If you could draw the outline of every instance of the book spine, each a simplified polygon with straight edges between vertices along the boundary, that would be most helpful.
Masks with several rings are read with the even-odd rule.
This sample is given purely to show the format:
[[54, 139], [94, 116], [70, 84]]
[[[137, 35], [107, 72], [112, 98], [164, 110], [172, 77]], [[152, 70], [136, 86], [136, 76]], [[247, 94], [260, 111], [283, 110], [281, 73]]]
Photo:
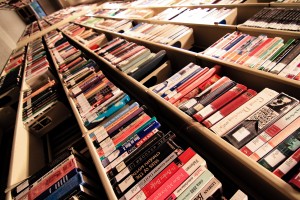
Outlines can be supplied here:
[[180, 196], [196, 179], [201, 176], [204, 171], [207, 170], [207, 169], [203, 167], [199, 167], [196, 171], [183, 182], [180, 186], [175, 189], [177, 190], [174, 190], [172, 194], [167, 197], [166, 199], [170, 200], [174, 200]]
[[300, 104], [298, 104], [298, 105], [288, 112], [288, 113], [271, 125], [264, 131], [253, 139], [240, 149], [240, 151], [244, 153], [245, 155], [249, 156], [259, 148], [266, 143], [272, 138], [276, 135], [292, 122], [297, 119], [300, 115]]
[[186, 113], [200, 100], [206, 96], [210, 93], [214, 91], [220, 87], [224, 84], [230, 81], [230, 79], [229, 78], [224, 76], [225, 77], [220, 78], [218, 81], [211, 85], [193, 98], [192, 98], [181, 105], [180, 105], [179, 109], [185, 112]]
[[295, 188], [298, 189], [300, 189], [300, 178], [299, 180], [300, 174], [300, 170], [287, 182]]
[[247, 89], [247, 87], [241, 84], [237, 84], [237, 85], [225, 93], [217, 99], [205, 107], [194, 115], [192, 116], [199, 122], [200, 122], [218, 110], [229, 102], [231, 101], [242, 93], [246, 91]]
[[70, 179], [74, 176], [79, 172], [77, 168], [75, 168], [68, 173], [55, 183], [42, 193], [37, 197], [36, 196], [35, 200], [42, 200], [44, 199], [55, 191], [64, 184]]
[[[145, 168], [143, 174], [140, 173], [138, 176], [134, 176], [126, 178], [120, 185], [119, 183], [119, 186], [120, 190], [122, 186], [126, 186], [122, 188], [123, 192], [122, 196], [124, 196], [131, 197], [127, 199], [129, 199], [135, 195], [137, 191], [138, 191], [146, 184], [152, 179], [158, 175], [164, 168], [176, 159], [178, 155], [182, 154], [182, 150], [178, 149], [172, 152], [172, 153], [159, 163], [157, 164], [156, 165], [154, 161], [148, 168]], [[131, 184], [130, 181], [127, 180], [132, 180]], [[125, 183], [125, 184], [122, 183], [126, 182]], [[131, 179], [133, 178], [134, 180]]]
[[290, 124], [280, 132], [274, 137], [255, 151], [254, 153], [249, 156], [252, 160], [257, 161], [267, 154], [269, 152], [280, 143], [290, 135], [297, 130], [298, 126], [300, 122], [300, 118], [298, 118]]
[[[227, 140], [237, 148], [241, 148], [243, 146], [263, 131], [270, 125], [275, 121], [285, 114], [300, 102], [298, 100], [287, 95], [282, 93], [276, 97], [260, 108], [244, 120], [234, 128], [228, 132], [224, 136]], [[284, 101], [286, 103], [281, 103]]]
[[299, 149], [295, 152], [287, 159], [273, 171], [274, 172], [272, 173], [281, 178], [285, 175], [291, 170], [299, 163], [300, 159], [300, 149]]
[[191, 108], [186, 112], [187, 114], [192, 115], [196, 114], [197, 112], [201, 110], [210, 103], [217, 99], [218, 98], [229, 90], [236, 85], [236, 82], [229, 80], [229, 81], [225, 83], [221, 86], [215, 90], [206, 95], [205, 97], [200, 100]]
[[278, 166], [295, 152], [300, 146], [300, 127], [298, 130], [288, 137], [283, 141], [276, 147], [262, 158], [258, 161], [258, 163], [270, 171], [271, 171], [275, 170]]
[[[196, 153], [190, 148], [186, 150], [180, 155], [170, 164], [164, 169], [155, 177], [143, 186], [139, 188], [139, 189], [133, 198], [133, 199], [137, 199], [141, 196], [144, 196], [149, 197], [164, 183], [175, 173], [179, 170], [180, 166], [181, 166], [187, 163], [192, 157], [196, 155]], [[130, 199], [129, 196], [125, 195], [126, 199]], [[203, 165], [206, 165], [204, 159], [203, 161]]]
[[[214, 198], [214, 196], [222, 196], [222, 183], [215, 177], [213, 177], [201, 190], [196, 196], [194, 196], [193, 200], [202, 200], [212, 198]], [[216, 199], [218, 199], [217, 197]]]
[[72, 192], [74, 190], [80, 185], [85, 183], [84, 179], [83, 178], [82, 172], [79, 172], [78, 174], [73, 177], [63, 185], [50, 195], [44, 200], [55, 200], [60, 199]]
[[110, 180], [110, 181], [114, 186], [116, 183], [120, 183], [124, 181], [122, 180], [128, 179], [133, 180], [130, 178], [137, 177], [141, 177], [144, 173], [144, 169], [145, 169], [151, 165], [155, 165], [162, 161], [163, 160], [168, 156], [177, 148], [171, 140], [165, 143], [158, 148], [157, 151], [148, 156], [143, 159], [139, 159], [134, 162], [131, 163], [120, 171], [117, 175]]
[[[191, 159], [181, 168], [169, 179], [160, 187], [149, 197], [147, 199], [151, 200], [164, 199], [167, 197], [179, 186], [195, 171], [200, 167], [203, 159], [196, 154], [192, 159]], [[140, 199], [146, 199], [146, 197], [142, 198]]]
[[70, 159], [72, 158], [70, 157], [68, 157], [72, 154], [71, 150], [67, 150], [59, 156], [54, 160], [41, 169], [26, 180], [14, 188], [11, 193], [12, 193], [12, 196], [16, 196], [31, 185], [38, 180], [48, 172], [51, 171], [55, 170], [61, 166], [64, 163]]
[[248, 90], [229, 103], [209, 117], [202, 122], [207, 128], [209, 128], [214, 125], [219, 121], [225, 117], [252, 98], [257, 94], [256, 91], [252, 90], [253, 89], [248, 89]]
[[267, 88], [265, 88], [253, 98], [248, 101], [240, 107], [234, 111], [226, 117], [210, 128], [213, 131], [218, 135], [221, 136], [225, 134], [226, 133], [243, 120], [269, 101], [278, 95], [278, 93], [277, 92]]
[[[128, 168], [132, 169], [137, 165], [141, 163], [141, 159], [146, 159], [148, 155], [149, 156], [153, 154], [157, 151], [162, 148], [166, 148], [167, 144], [165, 143], [169, 140], [170, 134], [167, 134], [166, 136], [161, 139], [160, 139], [154, 143], [153, 143], [145, 148], [142, 149], [129, 157], [120, 163], [114, 168], [111, 169], [107, 174], [107, 175], [111, 180], [113, 178], [123, 170], [123, 169]], [[139, 157], [138, 158], [135, 156], [139, 155], [136, 153], [140, 153]]]
[[206, 169], [189, 187], [176, 199], [181, 200], [191, 199], [195, 198], [197, 194], [201, 192], [202, 189], [214, 176], [210, 171]]
[[[140, 139], [137, 140], [136, 141], [134, 137], [132, 140], [135, 140], [135, 145], [129, 149], [127, 150], [129, 151], [125, 152], [111, 162], [106, 166], [105, 167], [106, 172], [107, 172], [118, 165], [118, 164], [122, 162], [131, 155], [131, 153], [135, 152], [138, 148], [148, 140], [150, 139], [154, 139], [151, 137], [155, 137], [155, 136], [158, 131], [158, 129], [155, 129], [149, 133], [144, 137]], [[131, 141], [130, 139], [129, 143]]]

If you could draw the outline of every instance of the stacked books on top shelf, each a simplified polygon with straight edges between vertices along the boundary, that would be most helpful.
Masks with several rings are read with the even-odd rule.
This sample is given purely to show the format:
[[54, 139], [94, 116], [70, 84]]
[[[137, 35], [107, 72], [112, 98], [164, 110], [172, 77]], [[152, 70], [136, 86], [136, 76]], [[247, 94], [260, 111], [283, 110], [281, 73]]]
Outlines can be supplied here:
[[94, 30], [90, 28], [86, 28], [76, 24], [70, 23], [68, 24], [66, 24], [62, 27], [60, 27], [61, 30], [68, 35], [72, 37], [90, 49], [93, 50], [98, 48], [107, 42], [106, 36], [102, 33], [99, 33]]
[[96, 8], [96, 5], [92, 4], [88, 5], [81, 5], [70, 7], [63, 9], [57, 11], [43, 18], [52, 24], [55, 24], [63, 20], [71, 17], [75, 15], [79, 15], [80, 13], [85, 14], [92, 11], [92, 10]]
[[132, 28], [132, 22], [133, 21], [124, 19], [124, 20], [105, 19], [103, 18], [93, 17], [83, 16], [85, 17], [81, 17], [73, 21], [76, 23], [79, 23], [84, 25], [96, 28], [98, 28], [115, 32], [124, 32], [124, 31], [129, 29]]
[[169, 6], [177, 2], [177, 0], [136, 0], [138, 1], [133, 1], [130, 6], [133, 7], [154, 7], [165, 6]]
[[157, 24], [143, 23], [139, 23], [132, 28], [124, 32], [124, 35], [127, 35], [131, 37], [138, 38], [143, 39], [141, 40], [146, 40], [157, 43], [179, 47], [184, 49], [188, 49], [191, 48], [194, 41], [193, 34], [193, 29], [185, 26], [172, 24]]
[[126, 9], [121, 11], [117, 13], [116, 13], [114, 17], [123, 18], [140, 18], [144, 19], [147, 18], [152, 17], [154, 13], [153, 10], [149, 9]]
[[[275, 174], [281, 177], [289, 172], [293, 174], [300, 159], [299, 155], [300, 139], [300, 105], [298, 100], [284, 93], [279, 93], [273, 90], [266, 88], [259, 92], [248, 88], [246, 86], [236, 82], [228, 77], [217, 75], [221, 66], [215, 66], [211, 69], [190, 63], [178, 72], [164, 82], [153, 87], [152, 91], [156, 93], [169, 102], [211, 130], [217, 135], [221, 137], [245, 154]], [[288, 181], [291, 174], [288, 175], [285, 180]]]
[[78, 199], [90, 199], [95, 200], [103, 198], [106, 199], [100, 182], [95, 175], [97, 172], [92, 166], [91, 162], [78, 152], [71, 148], [71, 149], [65, 151], [44, 167], [14, 187], [11, 192], [13, 199], [47, 200]]
[[0, 78], [0, 107], [3, 107], [17, 102], [18, 101], [21, 87], [23, 70], [24, 66], [25, 51], [25, 47], [23, 47], [13, 51], [11, 55], [8, 60], [7, 64], [5, 65]]
[[165, 10], [150, 19], [159, 20], [167, 20], [177, 22], [191, 23], [202, 24], [231, 24], [235, 22], [236, 20], [237, 13], [237, 9], [236, 8], [230, 9], [232, 8], [198, 8], [192, 9], [183, 7], [180, 7], [176, 8], [169, 8]]
[[47, 133], [66, 119], [70, 117], [70, 113], [68, 109], [64, 104], [61, 99], [62, 98], [58, 91], [57, 86], [57, 82], [52, 74], [49, 64], [44, 46], [41, 37], [28, 44], [27, 61], [27, 65], [25, 71], [25, 81], [30, 87], [23, 92], [22, 107], [22, 119], [26, 129], [31, 133], [38, 137], [40, 137]]
[[300, 31], [299, 21], [300, 15], [300, 9], [298, 8], [275, 8], [269, 7], [261, 10], [252, 17], [242, 24], [242, 25], [251, 27], [255, 27], [272, 29], [281, 30], [296, 31]]
[[102, 9], [116, 9], [125, 8], [129, 6], [130, 6], [130, 2], [128, 1], [129, 2], [124, 1], [126, 2], [122, 1], [110, 1], [102, 3], [99, 7]]
[[270, 38], [265, 35], [253, 36], [240, 32], [236, 31], [232, 33], [228, 33], [202, 52], [203, 55], [209, 56], [233, 63], [242, 65], [243, 66], [268, 72], [284, 77], [295, 80], [300, 80], [300, 70], [299, 66], [300, 52], [300, 44], [298, 39], [290, 39], [286, 41], [279, 37]]

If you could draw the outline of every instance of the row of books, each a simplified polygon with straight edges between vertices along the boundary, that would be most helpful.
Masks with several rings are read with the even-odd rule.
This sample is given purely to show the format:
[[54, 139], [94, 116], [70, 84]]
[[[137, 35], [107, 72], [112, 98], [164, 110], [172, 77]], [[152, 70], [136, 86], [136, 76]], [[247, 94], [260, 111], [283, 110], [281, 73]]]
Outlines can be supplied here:
[[47, 54], [47, 52], [45, 48], [41, 37], [27, 44], [27, 52], [26, 57], [27, 61], [27, 65], [25, 69], [25, 81], [30, 88], [35, 88], [39, 87], [44, 84], [50, 79], [51, 80], [55, 80], [55, 79], [52, 73], [52, 70], [48, 61]]
[[238, 11], [235, 7], [234, 9], [228, 8], [198, 8], [192, 9], [184, 7], [179, 7], [177, 8], [169, 8], [151, 18], [151, 19], [158, 20], [168, 20], [176, 22], [194, 23], [205, 24], [228, 24], [226, 20], [227, 16], [233, 16], [233, 18], [236, 18], [236, 14], [234, 17], [233, 15]]
[[73, 21], [76, 23], [77, 23], [93, 27], [111, 31], [116, 32], [125, 32], [123, 31], [130, 29], [128, 28], [132, 28], [132, 21], [130, 20], [122, 20], [106, 19], [102, 18], [94, 17], [83, 16]]
[[214, 175], [207, 169], [206, 162], [203, 158], [192, 149], [178, 144], [175, 135], [171, 132], [165, 133], [157, 129], [161, 126], [155, 117], [150, 117], [146, 112], [145, 107], [139, 106], [137, 102], [132, 102], [128, 107], [105, 123], [90, 135], [107, 175], [109, 181], [117, 198], [122, 199], [189, 199], [198, 197], [206, 199], [212, 196], [219, 200], [222, 195], [222, 185]]
[[83, 199], [107, 199], [99, 181], [99, 180], [95, 174], [97, 173], [90, 161], [74, 149], [70, 148], [62, 153], [51, 162], [23, 181], [12, 189], [11, 193], [14, 200], [24, 199], [33, 200], [42, 200]]
[[[248, 88], [244, 85], [236, 82], [228, 77], [218, 75], [220, 68], [218, 65], [211, 68], [198, 66], [192, 62], [162, 83], [152, 87], [152, 91], [180, 109], [208, 128], [217, 135], [221, 137], [245, 154], [269, 170], [282, 177], [295, 167], [299, 161], [300, 133], [300, 107], [299, 100], [292, 97], [284, 93], [279, 93], [273, 90], [266, 88], [259, 92]], [[291, 159], [297, 160], [290, 165]], [[289, 168], [285, 167], [289, 165]], [[283, 168], [287, 171], [282, 170]]]
[[28, 44], [28, 48], [26, 57], [27, 61], [27, 65], [25, 69], [25, 80], [29, 87], [24, 89], [23, 93], [22, 106], [22, 117], [23, 123], [26, 129], [31, 133], [38, 137], [40, 137], [47, 133], [70, 116], [70, 112], [68, 108], [63, 104], [61, 100], [61, 96], [58, 91], [57, 86], [57, 82], [54, 78], [48, 62], [47, 53], [44, 47], [42, 39], [38, 38]]
[[166, 62], [166, 51], [162, 50], [156, 53], [151, 52], [150, 49], [146, 48], [145, 46], [139, 45], [133, 42], [130, 42], [124, 39], [117, 37], [103, 45], [99, 49], [95, 51], [98, 55], [106, 60], [111, 63], [111, 65], [117, 68], [123, 72], [139, 81], [141, 80], [165, 62]]
[[[89, 135], [97, 151], [103, 166], [107, 171], [107, 175], [113, 189], [117, 198], [126, 199], [144, 199], [148, 198], [159, 199], [172, 195], [173, 198], [178, 197], [196, 197], [196, 195], [205, 195], [208, 197], [214, 194], [221, 195], [221, 184], [206, 167], [206, 162], [194, 151], [190, 148], [183, 148], [177, 145], [173, 138], [176, 136], [170, 132], [166, 134], [157, 130], [161, 125], [154, 116], [147, 114], [147, 110], [145, 106], [140, 106], [139, 103], [133, 100], [125, 93], [108, 80], [101, 70], [96, 68], [94, 72], [81, 81], [70, 87], [64, 76], [65, 73], [77, 66], [81, 59], [73, 57], [64, 65], [59, 65], [58, 69], [62, 74], [63, 80], [68, 88], [81, 116], [88, 118], [88, 123], [85, 124], [87, 128], [95, 128], [93, 132]], [[55, 45], [52, 50], [55, 57], [57, 50], [63, 58], [65, 48], [73, 49], [74, 47], [67, 44], [64, 43]], [[95, 100], [92, 93], [98, 93], [97, 99]], [[56, 63], [60, 64], [60, 59], [56, 59]], [[52, 38], [48, 34], [47, 40]], [[169, 188], [167, 192], [165, 190], [166, 186]], [[146, 188], [142, 191], [142, 185]], [[135, 160], [138, 154], [139, 159]], [[208, 190], [205, 194], [203, 190]], [[169, 173], [171, 169], [173, 173]], [[197, 189], [193, 189], [196, 185]]]
[[[108, 42], [104, 34], [99, 35], [99, 34], [93, 31], [93, 29], [87, 29], [76, 24], [66, 24], [61, 30], [75, 39], [87, 47], [93, 50], [100, 56], [111, 63], [111, 65], [117, 68], [127, 74], [140, 81], [149, 74], [156, 69], [166, 61], [165, 54], [166, 56], [166, 51], [163, 50], [157, 53], [152, 53], [149, 49], [145, 47], [118, 37]], [[91, 41], [81, 37], [91, 37], [89, 35], [93, 36], [92, 37]], [[102, 38], [99, 40], [96, 38]], [[95, 41], [99, 43], [95, 44]]]
[[[126, 30], [125, 29], [124, 35], [126, 35], [137, 38], [167, 45], [174, 45], [179, 42], [184, 37], [189, 37], [188, 41], [189, 40], [193, 41], [193, 29], [182, 25], [168, 24], [157, 24], [143, 23], [139, 23], [130, 29]], [[183, 44], [181, 46], [183, 49]]]
[[92, 50], [97, 49], [105, 43], [107, 42], [107, 40], [105, 34], [101, 33], [99, 33], [90, 28], [88, 28], [72, 23], [68, 23], [61, 27], [60, 26], [60, 30], [64, 32], [66, 34], [75, 39], [80, 43]]
[[108, 9], [104, 9], [100, 7], [99, 7], [96, 9], [90, 14], [89, 15], [93, 16], [97, 16], [101, 17], [102, 16], [109, 17], [128, 18], [142, 18], [142, 19], [151, 17], [154, 15], [154, 11], [150, 9], [129, 9], [131, 8], [125, 9], [111, 9], [113, 8]]
[[299, 23], [298, 20], [300, 16], [300, 9], [298, 8], [272, 8], [268, 7], [261, 10], [242, 24], [243, 25], [253, 27], [266, 28], [282, 30], [299, 31], [300, 31]]
[[[76, 105], [79, 114], [82, 119], [82, 122], [86, 128], [91, 129], [98, 125], [99, 123], [118, 110], [129, 100], [128, 96], [124, 94], [124, 92], [118, 88], [110, 81], [106, 77], [99, 68], [99, 65], [93, 60], [88, 58], [78, 49], [69, 43], [65, 37], [55, 42], [51, 51], [57, 65], [57, 69], [65, 85], [70, 90], [69, 94]], [[57, 32], [52, 32], [46, 36], [49, 45], [52, 38], [60, 34]]]
[[[158, 43], [169, 45], [178, 45], [183, 48], [189, 48], [184, 41], [193, 42], [193, 29], [185, 26], [180, 25], [166, 24], [160, 24], [140, 23], [132, 27], [132, 21], [128, 20], [124, 20], [104, 19], [103, 18], [99, 19], [94, 18], [85, 16], [75, 20], [75, 22], [85, 24], [85, 23], [90, 26], [107, 30], [115, 32], [120, 32], [126, 35]], [[179, 41], [184, 40], [183, 43]]]
[[300, 48], [299, 39], [290, 39], [285, 42], [281, 37], [270, 38], [265, 35], [253, 36], [241, 32], [235, 31], [235, 32], [226, 34], [205, 50], [201, 53], [204, 55], [210, 56], [226, 61], [242, 65], [243, 66], [252, 68], [272, 73], [284, 77], [291, 79], [298, 80], [300, 79], [300, 75], [299, 60], [300, 56], [299, 52]]
[[87, 5], [82, 4], [84, 5], [72, 6], [68, 7], [63, 9], [61, 9], [55, 12], [50, 14], [43, 18], [43, 19], [52, 24], [52, 25], [57, 23], [63, 20], [71, 17], [75, 15], [79, 15], [80, 13], [85, 14], [89, 12], [94, 9], [95, 9], [96, 5], [93, 4]]
[[245, 2], [245, 0], [163, 0], [135, 0], [137, 1], [127, 2], [106, 2], [102, 4], [101, 3], [101, 8], [106, 9], [118, 9], [125, 8], [144, 7], [154, 7], [175, 6], [191, 6], [207, 4], [236, 4]]

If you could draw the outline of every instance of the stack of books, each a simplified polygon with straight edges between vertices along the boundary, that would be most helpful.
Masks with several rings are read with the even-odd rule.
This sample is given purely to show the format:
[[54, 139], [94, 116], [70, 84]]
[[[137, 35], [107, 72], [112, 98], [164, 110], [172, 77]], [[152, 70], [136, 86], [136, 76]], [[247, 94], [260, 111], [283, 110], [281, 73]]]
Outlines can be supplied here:
[[63, 31], [63, 32], [72, 37], [87, 47], [92, 50], [99, 48], [99, 46], [101, 46], [105, 43], [107, 42], [106, 36], [102, 33], [95, 32], [93, 29], [86, 28], [76, 24], [70, 23], [59, 28]]
[[265, 8], [261, 10], [252, 17], [242, 24], [242, 25], [252, 27], [267, 28], [272, 29], [283, 30], [296, 31], [300, 31], [299, 23], [298, 20], [300, 16], [300, 9], [298, 8], [272, 8], [268, 7], [270, 8]]
[[[91, 59], [86, 58], [86, 56], [82, 54], [82, 52], [72, 45], [64, 38], [56, 42], [51, 50], [61, 77], [67, 88], [69, 88], [70, 93], [81, 117], [84, 125], [89, 129], [93, 128], [105, 119], [124, 106], [130, 99], [125, 93], [118, 88], [110, 81], [106, 77], [99, 68], [98, 64]], [[50, 38], [46, 39], [49, 41]], [[56, 37], [52, 35], [51, 37]]]
[[153, 17], [152, 18], [152, 19], [157, 20], [168, 20], [177, 22], [207, 24], [226, 24], [227, 22], [226, 18], [231, 15], [232, 15], [237, 12], [236, 9], [223, 8], [219, 9], [215, 8], [201, 8], [191, 9], [183, 7], [179, 7], [177, 8], [169, 8], [160, 13]]
[[98, 28], [115, 32], [124, 32], [124, 31], [129, 29], [132, 28], [132, 21], [130, 20], [121, 20], [107, 19], [95, 17], [84, 16], [74, 20], [74, 23], [76, 23], [91, 27]]
[[144, 19], [152, 17], [154, 13], [154, 11], [150, 9], [126, 9], [122, 11], [117, 13], [115, 16], [115, 17], [122, 18], [140, 18]]
[[48, 82], [49, 79], [54, 80], [56, 80], [55, 79], [52, 73], [52, 70], [48, 61], [47, 56], [47, 52], [45, 48], [43, 43], [42, 38], [39, 38], [29, 43], [28, 42], [26, 60], [27, 58], [27, 64], [25, 68], [25, 82], [32, 88], [34, 88], [39, 87]]
[[174, 0], [138, 0], [133, 2], [132, 2], [130, 6], [133, 7], [154, 7], [167, 6], [171, 6], [171, 5], [176, 3], [178, 1]]
[[[300, 133], [300, 106], [298, 100], [284, 93], [279, 93], [273, 90], [266, 88], [259, 92], [250, 89], [246, 86], [236, 82], [225, 76], [221, 77], [218, 74], [220, 66], [215, 66], [210, 69], [191, 63], [164, 82], [153, 87], [152, 90], [167, 101], [176, 106], [181, 110], [195, 119], [213, 132], [227, 141], [232, 145], [277, 175], [279, 169], [284, 169], [281, 164], [286, 166], [290, 159], [296, 160], [285, 173], [293, 169], [299, 161]], [[297, 159], [294, 155], [298, 155]]]
[[51, 162], [41, 169], [13, 188], [11, 192], [13, 199], [47, 200], [70, 199], [93, 199], [93, 200], [105, 198], [103, 191], [97, 178], [95, 169], [91, 167], [92, 165], [90, 161], [73, 149], [71, 149], [62, 153]]
[[232, 33], [228, 33], [202, 52], [202, 54], [230, 62], [242, 65], [243, 66], [265, 71], [268, 72], [291, 79], [300, 80], [300, 70], [299, 65], [300, 53], [299, 55], [300, 45], [299, 40], [295, 39], [290, 39], [285, 42], [281, 37], [270, 38], [265, 35], [253, 36], [240, 32], [236, 31]]
[[22, 107], [22, 119], [26, 129], [31, 133], [38, 137], [40, 137], [47, 133], [66, 119], [70, 117], [70, 113], [68, 108], [62, 102], [62, 98], [58, 91], [57, 86], [57, 82], [52, 74], [42, 39], [39, 38], [32, 42], [28, 44], [27, 58], [27, 65], [25, 69], [25, 81], [30, 87], [23, 92]]
[[100, 56], [108, 61], [114, 66], [125, 73], [140, 81], [146, 76], [157, 68], [165, 62], [166, 62], [166, 51], [162, 50], [157, 53], [154, 53], [144, 46], [139, 45], [133, 42], [128, 41], [117, 37], [100, 47], [96, 52]]

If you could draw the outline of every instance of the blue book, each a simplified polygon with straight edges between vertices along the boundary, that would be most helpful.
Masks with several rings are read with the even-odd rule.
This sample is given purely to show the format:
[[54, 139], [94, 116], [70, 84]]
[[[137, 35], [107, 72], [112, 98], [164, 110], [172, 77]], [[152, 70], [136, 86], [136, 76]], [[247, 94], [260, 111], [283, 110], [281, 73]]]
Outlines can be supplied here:
[[34, 199], [37, 200], [42, 200], [49, 196], [50, 195], [58, 189], [68, 181], [74, 176], [78, 173], [79, 173], [79, 169], [77, 168], [75, 168], [68, 173], [62, 178], [55, 183], [49, 188], [46, 190], [36, 198]]
[[46, 196], [45, 200], [56, 200], [64, 198], [80, 188], [80, 185], [86, 186], [90, 186], [89, 181], [82, 173], [83, 172], [78, 172], [78, 173], [66, 182], [60, 187], [52, 193], [47, 197]]

